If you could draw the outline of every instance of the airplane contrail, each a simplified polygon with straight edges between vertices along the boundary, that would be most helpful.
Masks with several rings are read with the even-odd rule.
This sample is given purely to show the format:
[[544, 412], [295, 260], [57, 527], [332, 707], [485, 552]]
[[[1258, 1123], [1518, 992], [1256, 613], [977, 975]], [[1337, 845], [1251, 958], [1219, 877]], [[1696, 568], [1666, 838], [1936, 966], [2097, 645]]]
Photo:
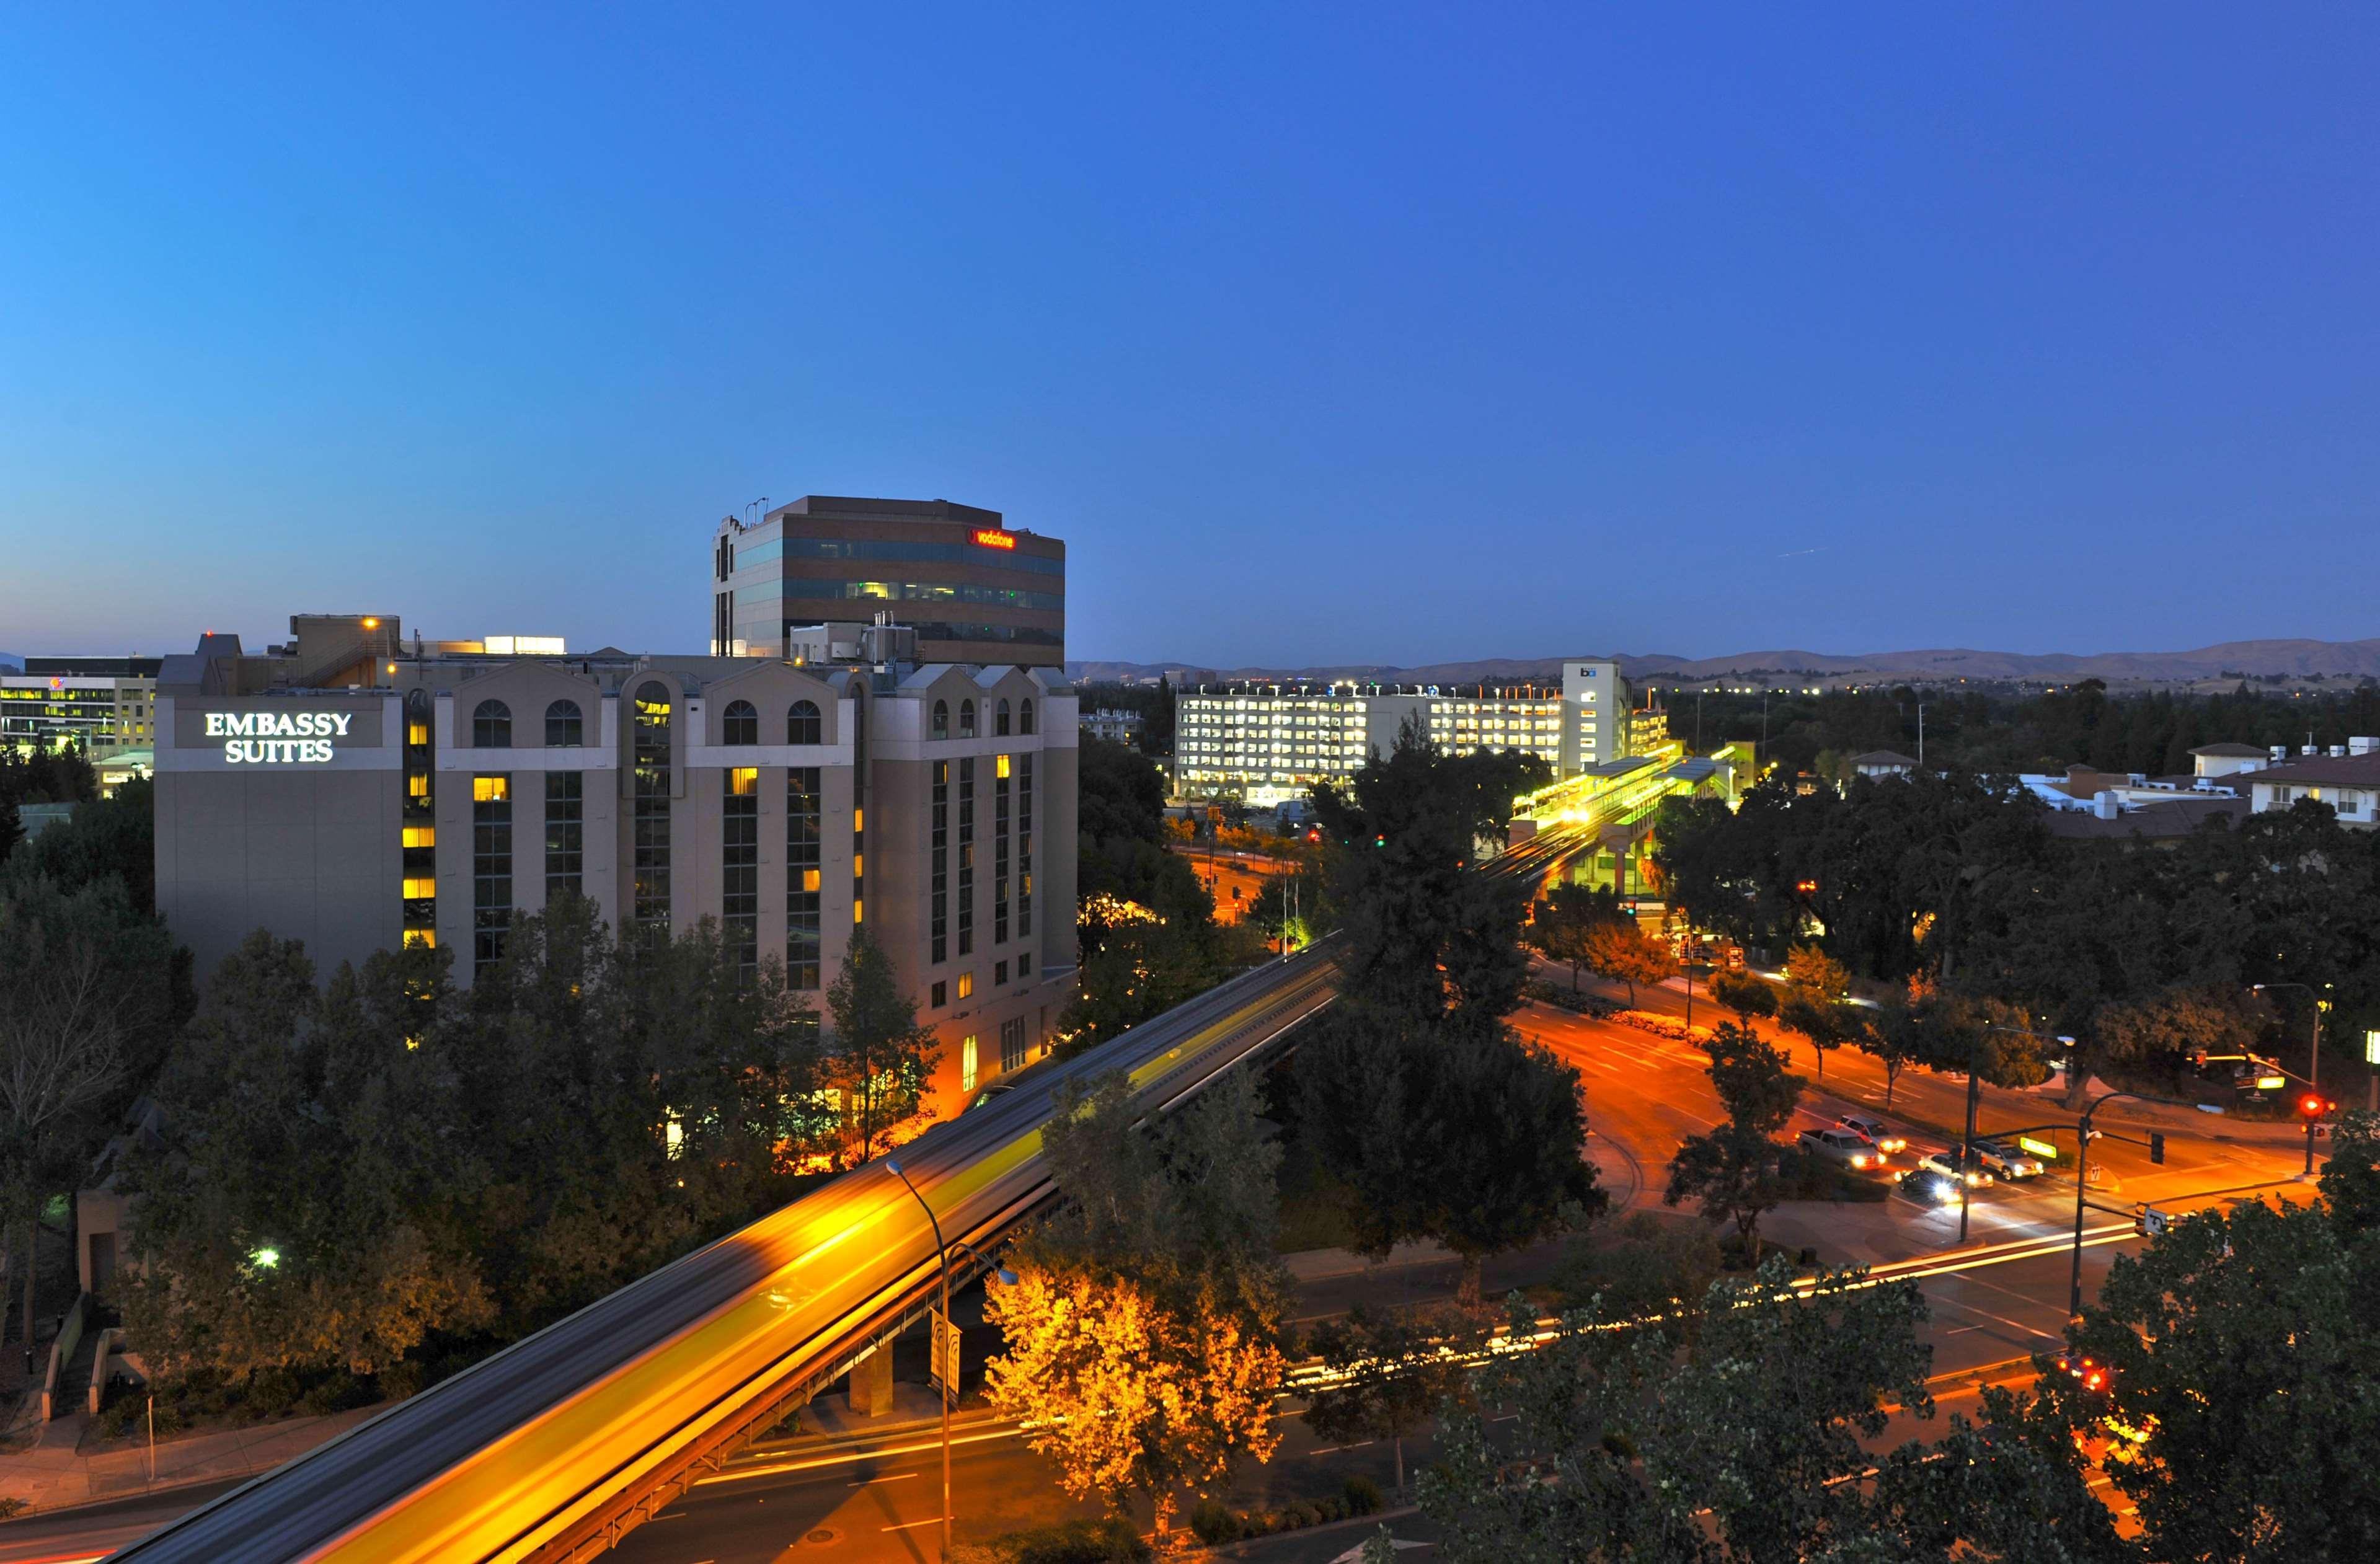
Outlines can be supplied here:
[[1825, 551], [1826, 545], [1808, 549], [1789, 552], [1776, 556], [1781, 559], [1811, 554]]

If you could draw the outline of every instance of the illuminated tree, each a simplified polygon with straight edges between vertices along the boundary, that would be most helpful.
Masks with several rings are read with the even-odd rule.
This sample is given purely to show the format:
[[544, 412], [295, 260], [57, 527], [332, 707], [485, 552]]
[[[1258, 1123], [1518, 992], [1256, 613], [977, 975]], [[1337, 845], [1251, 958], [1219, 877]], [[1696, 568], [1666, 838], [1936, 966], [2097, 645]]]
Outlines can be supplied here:
[[1748, 971], [1723, 970], [1713, 975], [1706, 988], [1709, 997], [1723, 1007], [1734, 1011], [1746, 1024], [1755, 1016], [1775, 1016], [1778, 1009], [1778, 996], [1775, 988], [1768, 981]]
[[1655, 985], [1676, 974], [1679, 966], [1668, 948], [1643, 933], [1633, 922], [1599, 923], [1586, 933], [1584, 964], [1609, 979], [1628, 985], [1630, 1005], [1635, 1004], [1637, 984]]
[[1070, 1204], [1029, 1230], [1010, 1253], [1018, 1283], [990, 1290], [986, 1314], [1004, 1330], [1008, 1352], [987, 1368], [987, 1395], [999, 1412], [1026, 1422], [1029, 1444], [1055, 1460], [1068, 1493], [1101, 1497], [1120, 1509], [1135, 1490], [1149, 1496], [1160, 1534], [1168, 1532], [1182, 1488], [1207, 1494], [1223, 1485], [1240, 1459], [1269, 1460], [1276, 1446], [1269, 1410], [1284, 1367], [1277, 1339], [1290, 1292], [1272, 1248], [1279, 1147], [1258, 1132], [1253, 1082], [1235, 1071], [1149, 1134], [1137, 1128], [1140, 1112], [1123, 1076], [1060, 1087], [1043, 1145], [1055, 1182]]
[[915, 1000], [902, 992], [890, 958], [864, 927], [855, 927], [844, 961], [826, 996], [832, 1026], [824, 1059], [823, 1084], [840, 1101], [844, 1132], [838, 1159], [847, 1166], [864, 1162], [888, 1148], [899, 1129], [932, 1116], [924, 1091], [941, 1053], [931, 1028], [917, 1024]]
[[1149, 1496], [1160, 1536], [1170, 1531], [1180, 1488], [1208, 1492], [1225, 1485], [1239, 1459], [1269, 1460], [1278, 1446], [1270, 1411], [1284, 1365], [1279, 1350], [1213, 1290], [1183, 1299], [1082, 1257], [1050, 1255], [1026, 1243], [1014, 1255], [1018, 1282], [990, 1289], [986, 1315], [1003, 1331], [1006, 1353], [987, 1367], [987, 1398], [999, 1414], [1023, 1422], [1028, 1445], [1055, 1461], [1062, 1488], [1076, 1497], [1100, 1497], [1121, 1510], [1134, 1491]]

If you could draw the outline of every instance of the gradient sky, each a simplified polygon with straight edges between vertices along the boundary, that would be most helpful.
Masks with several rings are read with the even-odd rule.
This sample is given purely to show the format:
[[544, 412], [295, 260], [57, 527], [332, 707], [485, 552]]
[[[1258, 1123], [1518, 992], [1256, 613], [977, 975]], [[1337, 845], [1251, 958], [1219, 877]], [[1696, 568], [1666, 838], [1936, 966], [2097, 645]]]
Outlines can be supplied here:
[[2153, 650], [2254, 636], [2373, 637], [2380, 337], [2380, 14], [2368, 6], [1343, 7], [377, 6], [209, 14], [126, 6], [17, 7], [0, 32], [0, 649], [184, 650], [204, 627], [279, 637], [292, 611], [395, 611], [432, 637], [515, 632], [686, 651], [707, 637], [709, 536], [721, 515], [808, 491], [953, 498], [1069, 540], [1072, 655], [1234, 664], [1796, 647]]

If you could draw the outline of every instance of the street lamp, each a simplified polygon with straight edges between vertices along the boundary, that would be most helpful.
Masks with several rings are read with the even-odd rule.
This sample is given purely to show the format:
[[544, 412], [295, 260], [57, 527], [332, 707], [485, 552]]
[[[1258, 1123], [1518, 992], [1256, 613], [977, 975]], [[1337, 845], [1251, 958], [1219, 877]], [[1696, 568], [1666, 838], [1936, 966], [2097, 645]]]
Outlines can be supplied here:
[[2321, 994], [2310, 985], [2302, 982], [2278, 982], [2252, 984], [2252, 991], [2262, 992], [2279, 989], [2297, 989], [2306, 992], [2313, 1002], [2312, 1049], [2306, 1079], [2309, 1087], [2318, 1087], [2318, 1073], [2321, 1014], [2324, 1003]]
[[[1967, 1179], [1976, 1129], [1980, 1087], [1979, 1077], [1969, 1061], [1965, 1136], [1961, 1144], [1959, 1171], [1961, 1194], [1959, 1241], [1963, 1243], [1969, 1236], [1970, 1198]], [[2076, 1038], [2070, 1035], [2046, 1035], [2000, 1024], [1987, 1024], [1985, 1029], [2005, 1031], [2032, 1037], [2038, 1041], [2059, 1043], [2068, 1049], [2069, 1070], [2072, 1068], [2072, 1051], [2076, 1045]]]
[[[952, 1372], [941, 1384], [941, 1558], [948, 1561], [952, 1547], [951, 1410], [957, 1364], [954, 1360], [948, 1364]], [[952, 1309], [949, 1245], [944, 1242], [936, 1215], [894, 1158], [887, 1157], [882, 1164], [900, 1180], [928, 1217], [936, 1244], [941, 1271], [941, 1328], [951, 1329]], [[1014, 1273], [1002, 1267], [996, 1273], [1003, 1284], [1013, 1285], [1018, 1280]], [[981, 1255], [962, 1241], [957, 1245], [981, 1260]]]
[[2099, 1108], [2111, 1101], [2123, 1099], [2188, 1108], [2217, 1114], [2225, 1112], [2220, 1105], [2191, 1103], [2126, 1091], [2110, 1091], [2089, 1102], [2082, 1110], [2078, 1124], [2078, 1153], [2076, 1170], [2077, 1195], [2070, 1288], [2070, 1317], [2079, 1318], [2081, 1312], [2081, 1274], [2083, 1222], [2086, 1205], [2088, 1148], [2092, 1138], [2091, 1119]]

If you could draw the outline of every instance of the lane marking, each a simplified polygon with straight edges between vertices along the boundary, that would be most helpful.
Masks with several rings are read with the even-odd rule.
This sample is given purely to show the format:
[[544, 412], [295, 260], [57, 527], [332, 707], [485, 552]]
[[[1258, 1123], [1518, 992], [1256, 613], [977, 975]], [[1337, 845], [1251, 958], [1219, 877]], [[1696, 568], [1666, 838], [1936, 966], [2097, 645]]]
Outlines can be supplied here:
[[877, 1484], [918, 1477], [921, 1473], [915, 1472], [892, 1473], [852, 1482], [846, 1485], [854, 1488]]
[[941, 1523], [946, 1517], [934, 1517], [929, 1519], [888, 1525], [880, 1529], [884, 1533]]

